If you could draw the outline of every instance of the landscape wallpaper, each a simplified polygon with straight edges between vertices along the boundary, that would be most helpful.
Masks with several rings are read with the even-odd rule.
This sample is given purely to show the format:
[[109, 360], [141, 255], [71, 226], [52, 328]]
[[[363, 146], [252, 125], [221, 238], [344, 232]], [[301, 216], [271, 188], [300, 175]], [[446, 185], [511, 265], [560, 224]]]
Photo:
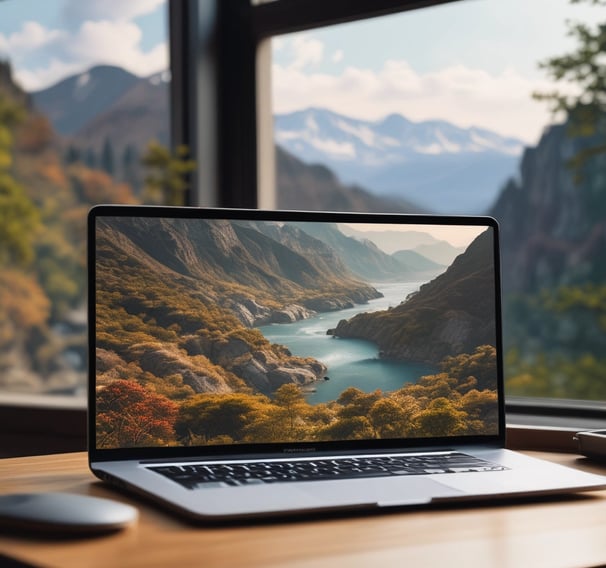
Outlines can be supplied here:
[[438, 226], [345, 225], [328, 223], [113, 217], [98, 217], [96, 223], [96, 423], [98, 448], [289, 442], [496, 434], [498, 429], [493, 244], [492, 229], [484, 227], [449, 227], [449, 236]]

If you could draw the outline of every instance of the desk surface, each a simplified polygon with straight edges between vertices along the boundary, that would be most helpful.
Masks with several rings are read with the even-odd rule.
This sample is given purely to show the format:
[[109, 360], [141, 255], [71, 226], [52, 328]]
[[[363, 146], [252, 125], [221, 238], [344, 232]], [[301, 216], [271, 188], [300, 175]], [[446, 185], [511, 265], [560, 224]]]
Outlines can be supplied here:
[[[100, 537], [61, 541], [0, 535], [0, 552], [37, 566], [86, 567], [104, 566], [177, 567], [265, 567], [288, 566], [292, 568], [418, 566], [476, 566], [523, 567], [594, 566], [606, 564], [606, 490], [570, 498], [482, 507], [455, 507], [437, 510], [421, 510], [344, 518], [333, 518], [284, 523], [211, 527], [192, 526], [140, 501], [135, 501], [142, 515], [137, 525], [119, 533]], [[133, 502], [98, 482], [88, 470], [85, 453], [0, 460], [0, 493], [46, 490], [85, 493]], [[533, 454], [597, 473], [606, 473], [606, 468], [600, 468], [571, 454]]]

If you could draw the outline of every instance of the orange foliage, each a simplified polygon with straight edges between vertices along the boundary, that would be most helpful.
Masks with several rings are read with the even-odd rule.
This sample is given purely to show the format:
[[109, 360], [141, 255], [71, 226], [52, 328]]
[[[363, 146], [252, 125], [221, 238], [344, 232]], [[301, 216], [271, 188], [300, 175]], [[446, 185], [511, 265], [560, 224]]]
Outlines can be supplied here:
[[135, 381], [127, 380], [118, 380], [97, 392], [97, 447], [119, 447], [160, 445], [172, 441], [174, 425], [178, 410], [178, 406], [167, 398], [149, 391]]
[[34, 153], [39, 152], [48, 146], [52, 142], [54, 135], [52, 127], [49, 121], [44, 115], [34, 114], [29, 116], [25, 123], [18, 130], [16, 142], [16, 149], [23, 152]]
[[50, 301], [36, 280], [20, 271], [4, 268], [0, 274], [0, 323], [9, 320], [18, 328], [30, 328], [44, 324], [50, 313]]
[[80, 198], [90, 204], [107, 203], [118, 203], [133, 204], [137, 202], [131, 188], [128, 184], [115, 182], [112, 177], [103, 171], [90, 169], [82, 164], [77, 163], [70, 166], [68, 172], [72, 179], [74, 185], [80, 193]]
[[65, 189], [67, 185], [67, 179], [64, 171], [61, 165], [58, 162], [54, 161], [53, 162], [44, 164], [40, 169], [40, 174], [49, 181], [55, 185]]

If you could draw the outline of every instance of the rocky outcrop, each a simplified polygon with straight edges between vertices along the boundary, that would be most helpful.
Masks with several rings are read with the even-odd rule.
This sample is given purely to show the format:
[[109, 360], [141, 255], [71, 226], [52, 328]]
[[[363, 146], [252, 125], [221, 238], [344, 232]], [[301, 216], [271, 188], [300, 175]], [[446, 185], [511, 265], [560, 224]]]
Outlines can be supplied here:
[[134, 346], [134, 350], [139, 351], [138, 361], [142, 370], [161, 377], [168, 377], [172, 375], [181, 375], [184, 384], [191, 386], [196, 393], [231, 393], [234, 389], [227, 376], [223, 377], [215, 370], [207, 370], [202, 365], [197, 365], [188, 358], [170, 348], [141, 345]]
[[352, 291], [350, 295], [336, 295], [325, 297], [318, 297], [304, 300], [303, 305], [296, 303], [291, 303], [276, 309], [269, 308], [251, 299], [243, 299], [229, 300], [225, 305], [231, 310], [241, 323], [248, 327], [257, 327], [273, 323], [282, 324], [292, 323], [315, 316], [320, 312], [331, 312], [351, 308], [358, 304], [365, 304], [371, 299], [382, 298], [382, 294], [370, 286], [362, 289]]
[[270, 394], [284, 384], [291, 383], [303, 386], [324, 378], [328, 368], [318, 361], [310, 358], [306, 359], [294, 356], [286, 349], [273, 350], [271, 346], [261, 349], [256, 349], [244, 340], [236, 338], [215, 341], [198, 336], [193, 336], [186, 338], [184, 346], [190, 356], [203, 355], [214, 364], [229, 371], [241, 379], [248, 387], [266, 394]]
[[292, 323], [304, 319], [308, 319], [317, 313], [297, 304], [289, 304], [281, 309], [273, 311], [269, 320], [269, 323], [276, 323], [280, 324], [285, 323]]
[[603, 143], [604, 131], [587, 138], [574, 138], [569, 135], [568, 125], [563, 124], [547, 128], [536, 148], [529, 148], [524, 152], [519, 178], [508, 181], [490, 214], [499, 220], [502, 234], [503, 286], [505, 295], [513, 293], [534, 293], [560, 286], [588, 282], [604, 282], [601, 258], [606, 247], [606, 224], [603, 194], [606, 153], [598, 154], [584, 167], [579, 179], [570, 165], [570, 160], [586, 149]]

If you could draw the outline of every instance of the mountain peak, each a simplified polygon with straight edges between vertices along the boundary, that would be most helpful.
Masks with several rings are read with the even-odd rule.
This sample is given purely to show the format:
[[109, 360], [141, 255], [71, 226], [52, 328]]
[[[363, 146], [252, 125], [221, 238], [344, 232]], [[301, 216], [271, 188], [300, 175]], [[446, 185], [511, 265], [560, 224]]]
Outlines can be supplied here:
[[352, 118], [327, 109], [312, 107], [303, 110], [275, 116], [275, 138], [277, 143], [304, 162], [325, 164], [334, 171], [342, 182], [364, 186], [377, 195], [404, 198], [427, 211], [481, 213], [490, 207], [502, 185], [508, 178], [515, 175], [519, 158], [524, 148], [523, 141], [477, 127], [461, 127], [442, 119], [437, 119], [414, 122], [399, 114], [392, 113], [380, 120], [374, 121]]
[[62, 80], [50, 87], [31, 93], [34, 106], [45, 114], [51, 119], [56, 130], [61, 134], [66, 135], [73, 134], [93, 118], [106, 110], [127, 91], [142, 79], [131, 73], [119, 67], [108, 65], [99, 65]]

